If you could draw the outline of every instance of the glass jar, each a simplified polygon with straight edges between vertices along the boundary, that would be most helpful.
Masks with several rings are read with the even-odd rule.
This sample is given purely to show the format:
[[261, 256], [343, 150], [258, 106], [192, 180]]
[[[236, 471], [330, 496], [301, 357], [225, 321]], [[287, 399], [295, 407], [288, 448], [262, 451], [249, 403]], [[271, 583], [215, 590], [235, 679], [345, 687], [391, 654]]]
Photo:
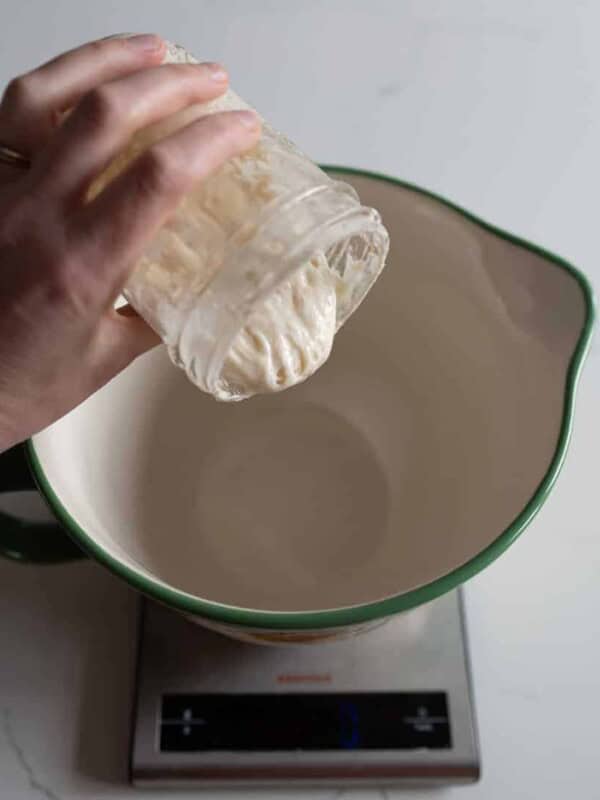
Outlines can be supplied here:
[[[313, 259], [325, 256], [327, 268], [335, 273], [335, 331], [340, 327], [361, 302], [384, 265], [389, 239], [376, 210], [362, 206], [355, 190], [346, 183], [332, 179], [290, 141], [263, 121], [262, 137], [256, 147], [242, 156], [233, 158], [185, 197], [170, 220], [161, 228], [140, 259], [124, 291], [125, 298], [165, 341], [170, 357], [202, 389], [223, 400], [239, 400], [254, 393], [224, 374], [224, 364], [236, 338], [272, 294]], [[136, 134], [128, 147], [91, 188], [94, 195], [146, 147], [194, 119], [217, 111], [250, 108], [230, 89], [223, 96], [205, 104], [194, 106]], [[169, 44], [166, 62], [198, 62], [181, 47]]]

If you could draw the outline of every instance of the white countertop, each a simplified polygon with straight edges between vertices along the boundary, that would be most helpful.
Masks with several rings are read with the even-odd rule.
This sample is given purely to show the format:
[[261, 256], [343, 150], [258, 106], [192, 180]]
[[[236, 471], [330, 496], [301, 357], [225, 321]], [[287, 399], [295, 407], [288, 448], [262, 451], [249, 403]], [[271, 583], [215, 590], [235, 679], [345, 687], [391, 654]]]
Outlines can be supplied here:
[[[599, 202], [600, 158], [600, 5], [594, 0], [503, 0], [390, 0], [306, 2], [187, 0], [85, 3], [72, 0], [3, 3], [0, 37], [0, 85], [14, 74], [82, 40], [127, 30], [154, 30], [182, 43], [201, 56], [227, 63], [235, 88], [317, 160], [385, 171], [437, 191], [487, 219], [565, 256], [600, 284]], [[447, 790], [448, 799], [564, 798], [567, 791], [584, 800], [600, 797], [597, 772], [600, 701], [600, 521], [597, 514], [600, 395], [600, 345], [594, 343], [579, 389], [574, 436], [557, 488], [527, 532], [509, 552], [467, 586], [467, 609], [484, 774], [477, 786]], [[53, 567], [26, 567], [0, 561], [0, 799], [19, 800], [133, 797], [142, 793], [126, 786], [126, 760], [135, 630], [135, 598], [128, 588], [93, 563]], [[306, 793], [306, 797], [329, 798], [340, 794], [330, 790]], [[357, 799], [381, 796], [375, 790], [347, 794]], [[299, 796], [298, 792], [275, 791], [273, 797]], [[413, 791], [401, 796], [424, 798], [431, 793]]]

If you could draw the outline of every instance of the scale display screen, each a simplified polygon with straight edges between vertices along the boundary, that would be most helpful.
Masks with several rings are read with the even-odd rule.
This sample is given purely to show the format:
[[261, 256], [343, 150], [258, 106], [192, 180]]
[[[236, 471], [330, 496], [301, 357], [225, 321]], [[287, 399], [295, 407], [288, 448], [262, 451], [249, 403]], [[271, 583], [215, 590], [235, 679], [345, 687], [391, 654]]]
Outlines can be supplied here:
[[446, 692], [429, 692], [299, 693], [265, 694], [169, 694], [162, 696], [159, 741], [162, 752], [221, 751], [358, 750], [385, 750], [422, 748], [446, 749], [451, 747], [451, 732]]

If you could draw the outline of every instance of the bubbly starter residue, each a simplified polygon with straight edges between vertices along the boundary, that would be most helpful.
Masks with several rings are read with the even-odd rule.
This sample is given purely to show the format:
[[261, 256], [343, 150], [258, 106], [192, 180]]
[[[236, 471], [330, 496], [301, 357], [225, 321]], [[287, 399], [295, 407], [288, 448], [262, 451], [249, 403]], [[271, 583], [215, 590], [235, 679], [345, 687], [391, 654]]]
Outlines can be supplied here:
[[[283, 390], [305, 379], [314, 373], [329, 356], [336, 330], [336, 298], [335, 277], [323, 255], [315, 257], [269, 296], [262, 306], [252, 314], [245, 327], [236, 337], [223, 366], [222, 380], [225, 385], [239, 387], [247, 395]], [[225, 396], [216, 395], [220, 399], [229, 399]]]
[[[202, 325], [202, 320], [192, 314], [196, 301], [222, 266], [227, 242], [247, 229], [249, 239], [253, 234], [252, 220], [275, 198], [285, 195], [288, 189], [274, 176], [269, 154], [263, 144], [275, 133], [265, 124], [262, 141], [251, 152], [226, 162], [216, 173], [200, 183], [184, 198], [176, 212], [155, 236], [138, 262], [124, 293], [134, 306], [157, 330], [167, 345], [173, 360], [195, 381], [193, 362], [196, 357], [193, 333], [187, 340], [182, 334], [187, 324]], [[317, 253], [267, 296], [261, 307], [253, 311], [234, 341], [226, 358], [214, 394], [218, 400], [238, 400], [258, 393], [275, 392], [287, 388], [311, 376], [329, 356], [336, 330], [336, 305], [344, 291], [343, 282], [322, 253]], [[88, 196], [93, 198], [136, 157], [152, 144], [208, 112], [250, 107], [230, 89], [226, 94], [200, 106], [192, 106], [136, 133], [124, 150], [95, 181]], [[165, 62], [198, 62], [179, 46], [169, 45]]]

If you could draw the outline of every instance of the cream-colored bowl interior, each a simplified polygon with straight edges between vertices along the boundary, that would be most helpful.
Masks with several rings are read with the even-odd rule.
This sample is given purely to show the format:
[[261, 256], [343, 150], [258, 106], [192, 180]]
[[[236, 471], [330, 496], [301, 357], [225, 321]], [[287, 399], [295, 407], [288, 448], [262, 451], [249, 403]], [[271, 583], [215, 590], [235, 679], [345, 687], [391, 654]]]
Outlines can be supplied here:
[[367, 299], [339, 333], [329, 362], [309, 381], [286, 392], [235, 404], [219, 404], [193, 387], [160, 349], [146, 355], [78, 409], [34, 438], [40, 463], [58, 497], [78, 524], [102, 547], [138, 571], [198, 597], [246, 608], [282, 611], [314, 610], [366, 603], [403, 592], [429, 582], [471, 559], [508, 527], [534, 494], [555, 452], [563, 411], [567, 370], [585, 315], [584, 297], [574, 277], [550, 261], [481, 228], [438, 201], [392, 183], [364, 176], [343, 176], [357, 187], [363, 203], [379, 209], [392, 238], [388, 265]]

